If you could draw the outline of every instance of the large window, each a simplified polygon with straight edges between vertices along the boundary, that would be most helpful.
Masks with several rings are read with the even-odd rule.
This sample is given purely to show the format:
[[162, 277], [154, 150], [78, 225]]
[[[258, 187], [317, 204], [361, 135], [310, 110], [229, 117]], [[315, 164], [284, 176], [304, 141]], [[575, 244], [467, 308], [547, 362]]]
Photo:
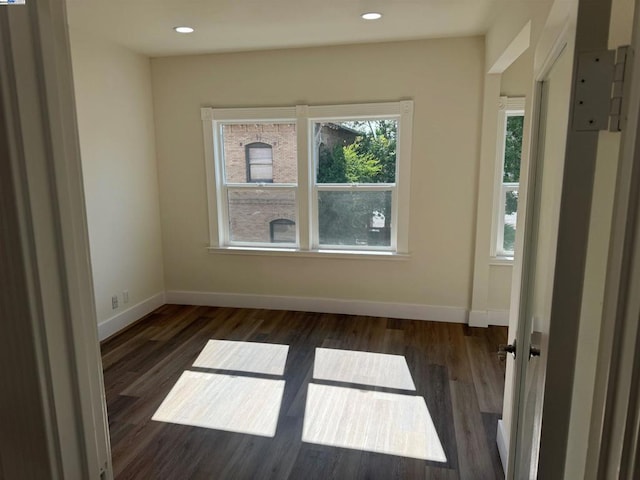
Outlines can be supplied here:
[[505, 258], [513, 258], [514, 253], [519, 194], [520, 167], [522, 150], [524, 115], [524, 98], [512, 98], [502, 97], [500, 102], [498, 158], [496, 176], [496, 190], [494, 206], [495, 215], [491, 256]]
[[311, 107], [244, 109], [202, 109], [204, 131], [210, 215], [211, 247], [216, 248], [321, 252], [384, 253], [407, 253], [409, 168], [411, 143], [412, 101], [394, 103]]

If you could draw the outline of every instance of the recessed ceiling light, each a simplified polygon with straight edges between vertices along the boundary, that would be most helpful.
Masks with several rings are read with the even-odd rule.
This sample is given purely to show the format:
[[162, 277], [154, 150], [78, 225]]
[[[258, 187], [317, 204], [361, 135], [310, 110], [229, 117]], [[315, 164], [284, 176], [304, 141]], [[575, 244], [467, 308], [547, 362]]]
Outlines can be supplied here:
[[361, 17], [366, 20], [376, 20], [381, 18], [382, 16], [382, 14], [377, 12], [369, 12], [361, 14]]
[[190, 33], [194, 32], [194, 28], [186, 26], [176, 26], [178, 27], [174, 27], [174, 30], [179, 33]]

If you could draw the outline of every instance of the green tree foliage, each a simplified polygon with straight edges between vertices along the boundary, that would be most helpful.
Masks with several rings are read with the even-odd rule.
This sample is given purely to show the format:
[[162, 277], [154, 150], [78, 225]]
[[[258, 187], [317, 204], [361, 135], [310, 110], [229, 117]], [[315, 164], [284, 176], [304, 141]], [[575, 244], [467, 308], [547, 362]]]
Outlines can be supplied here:
[[373, 154], [368, 152], [362, 153], [358, 151], [357, 143], [342, 147], [342, 155], [344, 158], [345, 168], [345, 177], [347, 182], [352, 183], [374, 183], [381, 174], [383, 167], [378, 159]]
[[344, 126], [360, 132], [352, 144], [343, 146], [336, 146], [331, 152], [323, 144], [319, 148], [319, 166], [317, 176], [318, 183], [395, 183], [396, 164], [397, 125], [395, 121], [383, 120], [363, 121], [345, 122]]
[[507, 119], [506, 133], [505, 150], [505, 158], [503, 178], [503, 182], [519, 182], [523, 135], [523, 128], [524, 116], [509, 116]]
[[[396, 162], [397, 122], [381, 120], [378, 121], [367, 121], [347, 122], [342, 125], [360, 133], [352, 144], [342, 146], [338, 145], [331, 151], [322, 144], [319, 148], [317, 183], [395, 183]], [[390, 228], [391, 210], [391, 196], [386, 192], [321, 192], [318, 198], [320, 240], [322, 244], [372, 245], [377, 243], [388, 244], [388, 232], [373, 231], [370, 227], [371, 219], [375, 211], [385, 216], [386, 229]]]
[[343, 146], [336, 146], [332, 152], [322, 144], [319, 148], [319, 153], [317, 179], [318, 183], [346, 183], [346, 173], [347, 169]]
[[506, 224], [504, 226], [503, 243], [503, 247], [505, 251], [513, 251], [515, 243], [515, 229], [512, 225]]
[[513, 214], [513, 213], [517, 212], [518, 202], [518, 191], [510, 191], [506, 193], [505, 213], [509, 215]]
[[[503, 182], [507, 183], [515, 182], [519, 182], [522, 149], [524, 116], [507, 116], [505, 147], [505, 157], [503, 175]], [[511, 214], [517, 212], [518, 196], [518, 192], [508, 192], [506, 197], [505, 214]]]
[[361, 155], [370, 155], [376, 159], [381, 168], [378, 174], [368, 183], [395, 183], [396, 165], [397, 125], [396, 121], [382, 120], [376, 121], [366, 121], [350, 122], [350, 127], [363, 132], [363, 136], [358, 138], [354, 145], [357, 152]]

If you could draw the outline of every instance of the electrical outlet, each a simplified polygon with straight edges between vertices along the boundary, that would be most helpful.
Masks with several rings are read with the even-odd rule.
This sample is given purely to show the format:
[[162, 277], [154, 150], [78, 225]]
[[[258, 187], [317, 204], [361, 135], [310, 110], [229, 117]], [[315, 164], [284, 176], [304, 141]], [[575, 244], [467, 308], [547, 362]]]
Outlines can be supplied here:
[[129, 294], [128, 290], [124, 290], [122, 293], [123, 301], [124, 304], [127, 304], [129, 301]]
[[112, 298], [112, 309], [117, 309], [119, 305], [118, 297], [117, 295], [113, 295]]

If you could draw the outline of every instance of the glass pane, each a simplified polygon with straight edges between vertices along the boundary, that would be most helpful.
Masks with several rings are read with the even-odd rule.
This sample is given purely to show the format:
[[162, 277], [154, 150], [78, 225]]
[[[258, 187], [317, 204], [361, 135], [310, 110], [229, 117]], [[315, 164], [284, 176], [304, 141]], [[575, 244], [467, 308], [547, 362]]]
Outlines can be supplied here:
[[246, 124], [227, 124], [221, 126], [221, 133], [225, 170], [225, 183], [297, 183], [297, 139], [295, 123], [248, 123]]
[[506, 191], [505, 200], [504, 234], [503, 237], [503, 250], [506, 252], [513, 252], [514, 250], [516, 225], [517, 221], [518, 194], [518, 190], [512, 190], [510, 191]]
[[320, 245], [351, 246], [391, 246], [391, 200], [392, 196], [390, 191], [374, 192], [363, 192], [322, 191], [318, 193], [318, 206], [319, 240]]
[[[229, 189], [228, 195], [230, 242], [296, 244], [296, 200], [294, 191], [272, 190], [253, 188]], [[274, 222], [288, 225], [286, 231], [279, 230], [274, 236], [272, 235]]]
[[396, 165], [397, 120], [370, 120], [366, 121], [321, 122], [314, 124], [314, 146], [317, 160], [316, 171], [316, 183], [395, 183]]
[[295, 223], [292, 221], [284, 219], [277, 219], [270, 222], [271, 234], [271, 242], [278, 243], [296, 243], [296, 230]]
[[503, 174], [503, 182], [507, 183], [512, 182], [519, 182], [521, 157], [522, 151], [523, 129], [524, 116], [519, 115], [517, 116], [508, 116], [506, 124], [505, 149], [504, 167]]

